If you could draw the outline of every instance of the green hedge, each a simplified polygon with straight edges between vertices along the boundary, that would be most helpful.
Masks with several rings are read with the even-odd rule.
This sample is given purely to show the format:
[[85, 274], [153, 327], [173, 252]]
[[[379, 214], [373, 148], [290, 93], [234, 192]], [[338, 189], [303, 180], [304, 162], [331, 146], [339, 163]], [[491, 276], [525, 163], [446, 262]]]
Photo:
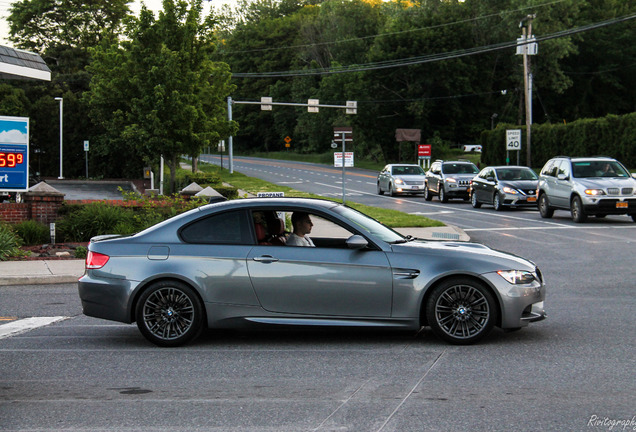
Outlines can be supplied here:
[[[596, 119], [583, 119], [567, 124], [537, 124], [532, 126], [532, 146], [531, 151], [532, 165], [535, 169], [542, 167], [546, 161], [557, 155], [576, 156], [594, 156], [601, 155], [613, 157], [620, 161], [629, 168], [636, 168], [636, 112], [622, 116], [612, 115]], [[522, 148], [520, 154], [520, 163], [526, 166], [526, 128], [508, 124], [501, 124], [494, 130], [483, 132], [481, 136], [482, 152], [482, 163], [489, 165], [506, 164], [506, 129], [522, 129]], [[516, 163], [516, 152], [510, 152], [510, 158], [511, 164]]]

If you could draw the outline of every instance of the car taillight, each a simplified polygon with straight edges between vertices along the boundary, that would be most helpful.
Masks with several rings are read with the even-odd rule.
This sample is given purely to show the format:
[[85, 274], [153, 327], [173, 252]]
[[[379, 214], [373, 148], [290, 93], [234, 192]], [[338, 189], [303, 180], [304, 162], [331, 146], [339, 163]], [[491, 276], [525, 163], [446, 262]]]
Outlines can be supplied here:
[[85, 264], [86, 269], [98, 269], [103, 267], [108, 261], [110, 257], [106, 255], [100, 253], [89, 251], [86, 258], [86, 266]]

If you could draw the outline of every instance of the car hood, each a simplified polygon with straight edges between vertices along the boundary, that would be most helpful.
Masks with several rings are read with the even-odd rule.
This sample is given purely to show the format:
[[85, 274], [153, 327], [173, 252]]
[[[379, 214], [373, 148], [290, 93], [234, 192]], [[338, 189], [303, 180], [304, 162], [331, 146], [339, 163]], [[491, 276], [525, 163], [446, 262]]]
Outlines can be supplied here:
[[516, 189], [527, 190], [537, 189], [538, 180], [521, 180], [513, 181], [505, 180], [500, 182], [502, 184]]
[[575, 179], [579, 184], [586, 188], [606, 189], [607, 188], [620, 188], [629, 187], [636, 188], [636, 180], [629, 178], [623, 178], [615, 177], [613, 178], [579, 178]]
[[401, 179], [405, 181], [423, 181], [425, 180], [425, 176], [423, 175], [398, 175], [394, 177], [397, 178]]
[[478, 243], [466, 242], [429, 241], [423, 240], [414, 240], [407, 243], [392, 245], [394, 253], [400, 254], [417, 255], [433, 255], [439, 260], [448, 260], [455, 263], [459, 266], [463, 266], [466, 262], [479, 262], [478, 267], [474, 269], [476, 273], [486, 273], [491, 271], [504, 270], [521, 270], [534, 271], [536, 267], [534, 263], [524, 258], [505, 252], [492, 249], [487, 246]]
[[445, 177], [448, 178], [454, 178], [464, 180], [471, 180], [478, 174], [467, 174], [463, 173], [465, 174], [445, 174]]

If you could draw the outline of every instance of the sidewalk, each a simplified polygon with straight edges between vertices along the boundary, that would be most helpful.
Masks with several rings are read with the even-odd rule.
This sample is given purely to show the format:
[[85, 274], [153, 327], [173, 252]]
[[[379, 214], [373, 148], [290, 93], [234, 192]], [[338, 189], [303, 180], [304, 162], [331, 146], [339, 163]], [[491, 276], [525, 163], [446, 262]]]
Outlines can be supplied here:
[[[74, 283], [84, 274], [84, 260], [74, 259], [66, 260], [42, 260], [20, 261], [0, 261], [0, 287], [12, 285], [28, 285]], [[396, 229], [402, 234], [429, 240], [470, 241], [469, 236], [457, 227], [447, 225], [442, 227], [422, 228], [400, 228]]]

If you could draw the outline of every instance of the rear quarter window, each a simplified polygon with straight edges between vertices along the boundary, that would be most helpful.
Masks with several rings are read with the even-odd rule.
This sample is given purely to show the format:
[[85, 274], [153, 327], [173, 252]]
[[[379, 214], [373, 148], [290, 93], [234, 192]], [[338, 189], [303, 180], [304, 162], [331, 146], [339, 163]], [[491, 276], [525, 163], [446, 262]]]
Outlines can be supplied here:
[[252, 244], [251, 234], [246, 213], [243, 211], [232, 211], [213, 215], [199, 219], [187, 225], [181, 229], [180, 234], [181, 239], [186, 243], [207, 244]]

